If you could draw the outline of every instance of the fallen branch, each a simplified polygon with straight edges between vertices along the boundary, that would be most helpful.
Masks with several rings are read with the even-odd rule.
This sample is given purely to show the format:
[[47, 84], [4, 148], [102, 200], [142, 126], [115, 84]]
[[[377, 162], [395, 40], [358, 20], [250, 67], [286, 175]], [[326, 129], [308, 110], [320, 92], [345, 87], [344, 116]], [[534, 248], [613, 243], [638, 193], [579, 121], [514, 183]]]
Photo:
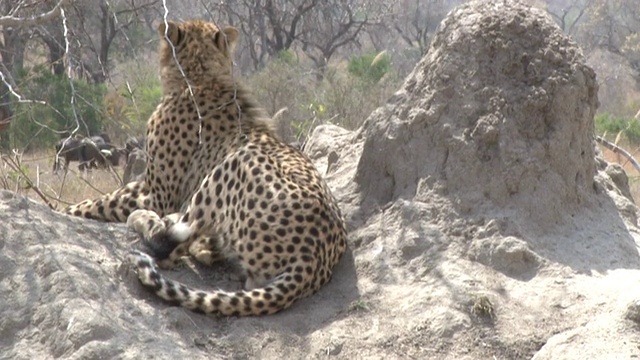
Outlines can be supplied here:
[[607, 140], [600, 136], [596, 136], [596, 141], [615, 153], [618, 153], [625, 157], [636, 169], [640, 173], [640, 165], [629, 152], [625, 150], [617, 145]]

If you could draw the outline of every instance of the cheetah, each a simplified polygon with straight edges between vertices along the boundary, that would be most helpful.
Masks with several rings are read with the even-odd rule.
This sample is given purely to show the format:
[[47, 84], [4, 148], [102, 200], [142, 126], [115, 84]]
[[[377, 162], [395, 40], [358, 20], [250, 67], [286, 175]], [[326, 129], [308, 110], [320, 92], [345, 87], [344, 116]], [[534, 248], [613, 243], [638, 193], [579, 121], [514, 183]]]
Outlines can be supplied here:
[[[147, 252], [133, 251], [128, 257], [142, 284], [167, 301], [198, 312], [235, 316], [267, 315], [289, 308], [296, 300], [312, 295], [330, 280], [334, 268], [347, 249], [347, 232], [342, 214], [332, 193], [310, 160], [300, 151], [278, 139], [265, 112], [232, 73], [232, 54], [240, 33], [233, 26], [222, 29], [201, 19], [181, 22], [166, 21], [157, 26], [161, 41], [159, 52], [163, 98], [148, 121], [146, 148], [149, 157], [144, 180], [127, 184], [114, 192], [93, 200], [86, 200], [63, 210], [68, 214], [103, 221], [125, 222], [142, 236]], [[208, 291], [193, 289], [164, 276], [158, 269], [170, 269], [188, 255], [207, 266], [224, 259], [238, 262], [246, 279], [243, 290], [233, 292], [219, 289]]]

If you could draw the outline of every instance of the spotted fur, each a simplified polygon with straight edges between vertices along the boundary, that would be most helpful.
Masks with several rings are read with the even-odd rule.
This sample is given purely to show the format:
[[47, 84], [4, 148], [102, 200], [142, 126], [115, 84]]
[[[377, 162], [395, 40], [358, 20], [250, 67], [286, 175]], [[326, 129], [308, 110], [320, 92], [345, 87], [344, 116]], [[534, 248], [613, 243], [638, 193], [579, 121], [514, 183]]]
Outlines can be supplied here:
[[[137, 270], [140, 281], [164, 299], [197, 311], [230, 315], [258, 315], [275, 313], [292, 305], [296, 300], [313, 294], [330, 280], [334, 267], [346, 250], [347, 238], [343, 217], [329, 189], [310, 160], [298, 150], [282, 142], [274, 135], [268, 117], [233, 76], [231, 55], [239, 33], [231, 27], [220, 30], [212, 23], [196, 20], [183, 22], [165, 22], [158, 29], [162, 40], [159, 52], [163, 90], [162, 102], [148, 121], [146, 147], [149, 157], [144, 181], [131, 183], [98, 199], [85, 201], [66, 209], [65, 213], [105, 221], [125, 221], [143, 236], [150, 253], [134, 252], [128, 257]], [[183, 256], [192, 256], [201, 263], [210, 264], [221, 259], [235, 259], [241, 266], [247, 279], [244, 290], [235, 292], [195, 290], [163, 276], [157, 268], [172, 268]]]

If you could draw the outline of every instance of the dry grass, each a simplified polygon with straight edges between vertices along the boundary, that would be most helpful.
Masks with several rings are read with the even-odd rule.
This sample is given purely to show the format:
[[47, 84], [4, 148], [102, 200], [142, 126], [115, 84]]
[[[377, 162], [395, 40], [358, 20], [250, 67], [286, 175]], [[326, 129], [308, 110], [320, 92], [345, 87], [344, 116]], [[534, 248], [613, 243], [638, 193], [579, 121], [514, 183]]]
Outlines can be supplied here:
[[94, 170], [85, 173], [78, 171], [77, 163], [72, 163], [66, 175], [61, 169], [57, 174], [53, 174], [54, 151], [48, 152], [39, 152], [28, 154], [3, 154], [0, 163], [0, 188], [13, 191], [49, 205], [55, 209], [61, 209], [67, 205], [76, 203], [86, 199], [95, 198], [105, 193], [110, 192], [120, 187], [123, 169], [119, 167], [112, 170]]

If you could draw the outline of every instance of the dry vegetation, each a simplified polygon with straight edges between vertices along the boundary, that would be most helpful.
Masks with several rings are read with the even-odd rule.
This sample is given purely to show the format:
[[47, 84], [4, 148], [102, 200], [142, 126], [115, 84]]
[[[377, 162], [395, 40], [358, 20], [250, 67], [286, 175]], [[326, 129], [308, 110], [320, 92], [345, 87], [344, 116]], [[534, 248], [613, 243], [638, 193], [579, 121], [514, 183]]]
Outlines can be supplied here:
[[51, 151], [42, 151], [26, 154], [14, 153], [10, 155], [2, 155], [0, 165], [0, 188], [10, 190], [47, 204], [55, 209], [60, 209], [70, 204], [76, 203], [85, 199], [94, 198], [100, 195], [114, 190], [122, 184], [122, 167], [105, 170], [100, 169], [83, 172], [78, 171], [76, 163], [72, 164], [66, 174], [61, 169], [56, 175], [52, 170], [55, 153]]

